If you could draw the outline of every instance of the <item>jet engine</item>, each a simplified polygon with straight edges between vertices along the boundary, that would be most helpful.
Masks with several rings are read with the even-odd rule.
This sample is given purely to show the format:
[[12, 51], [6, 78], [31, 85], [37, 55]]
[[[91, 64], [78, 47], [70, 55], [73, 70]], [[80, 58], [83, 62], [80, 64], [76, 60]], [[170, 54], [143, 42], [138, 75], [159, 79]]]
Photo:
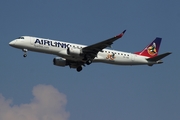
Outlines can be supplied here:
[[53, 59], [53, 63], [54, 65], [63, 67], [67, 65], [67, 63], [66, 59], [59, 57], [57, 57]]
[[80, 56], [82, 54], [82, 50], [81, 49], [73, 48], [72, 47], [67, 49], [67, 54], [75, 56]]

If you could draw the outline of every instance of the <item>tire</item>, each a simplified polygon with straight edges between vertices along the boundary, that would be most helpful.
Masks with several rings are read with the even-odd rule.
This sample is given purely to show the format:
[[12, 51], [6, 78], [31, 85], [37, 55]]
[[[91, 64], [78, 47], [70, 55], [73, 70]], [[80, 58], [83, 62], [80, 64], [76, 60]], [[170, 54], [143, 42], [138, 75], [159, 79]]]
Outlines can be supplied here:
[[80, 67], [77, 67], [76, 71], [77, 69], [77, 72], [80, 72], [82, 70], [82, 66], [78, 66]]
[[27, 54], [24, 54], [23, 57], [27, 57]]
[[90, 65], [92, 62], [92, 60], [87, 60], [86, 63], [88, 65]]

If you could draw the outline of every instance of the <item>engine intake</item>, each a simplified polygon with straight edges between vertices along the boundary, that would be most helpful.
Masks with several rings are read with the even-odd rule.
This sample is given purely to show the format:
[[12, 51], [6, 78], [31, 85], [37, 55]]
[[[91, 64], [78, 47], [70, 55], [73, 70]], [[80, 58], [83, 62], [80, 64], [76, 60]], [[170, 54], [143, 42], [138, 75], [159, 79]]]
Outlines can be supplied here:
[[67, 63], [66, 59], [58, 57], [57, 57], [53, 59], [53, 64], [57, 66], [65, 67], [67, 64]]

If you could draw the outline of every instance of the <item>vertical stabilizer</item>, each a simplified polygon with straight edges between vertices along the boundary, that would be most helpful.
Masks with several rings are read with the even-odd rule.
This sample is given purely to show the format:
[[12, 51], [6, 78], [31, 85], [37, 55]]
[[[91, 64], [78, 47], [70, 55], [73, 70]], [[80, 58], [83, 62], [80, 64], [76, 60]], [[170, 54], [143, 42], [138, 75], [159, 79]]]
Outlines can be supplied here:
[[160, 46], [162, 38], [158, 38], [158, 36], [153, 42], [146, 47], [141, 51], [140, 52], [136, 52], [134, 53], [142, 56], [146, 56], [152, 58], [150, 57], [154, 57], [158, 55], [158, 53]]

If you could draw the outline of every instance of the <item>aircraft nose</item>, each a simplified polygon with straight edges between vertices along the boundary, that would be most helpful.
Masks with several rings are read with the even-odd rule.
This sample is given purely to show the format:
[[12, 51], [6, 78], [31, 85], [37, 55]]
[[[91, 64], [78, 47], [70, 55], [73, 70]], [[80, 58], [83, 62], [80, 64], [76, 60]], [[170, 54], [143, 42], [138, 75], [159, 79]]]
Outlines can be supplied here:
[[10, 46], [14, 46], [16, 41], [17, 40], [14, 40], [10, 42], [9, 43]]

